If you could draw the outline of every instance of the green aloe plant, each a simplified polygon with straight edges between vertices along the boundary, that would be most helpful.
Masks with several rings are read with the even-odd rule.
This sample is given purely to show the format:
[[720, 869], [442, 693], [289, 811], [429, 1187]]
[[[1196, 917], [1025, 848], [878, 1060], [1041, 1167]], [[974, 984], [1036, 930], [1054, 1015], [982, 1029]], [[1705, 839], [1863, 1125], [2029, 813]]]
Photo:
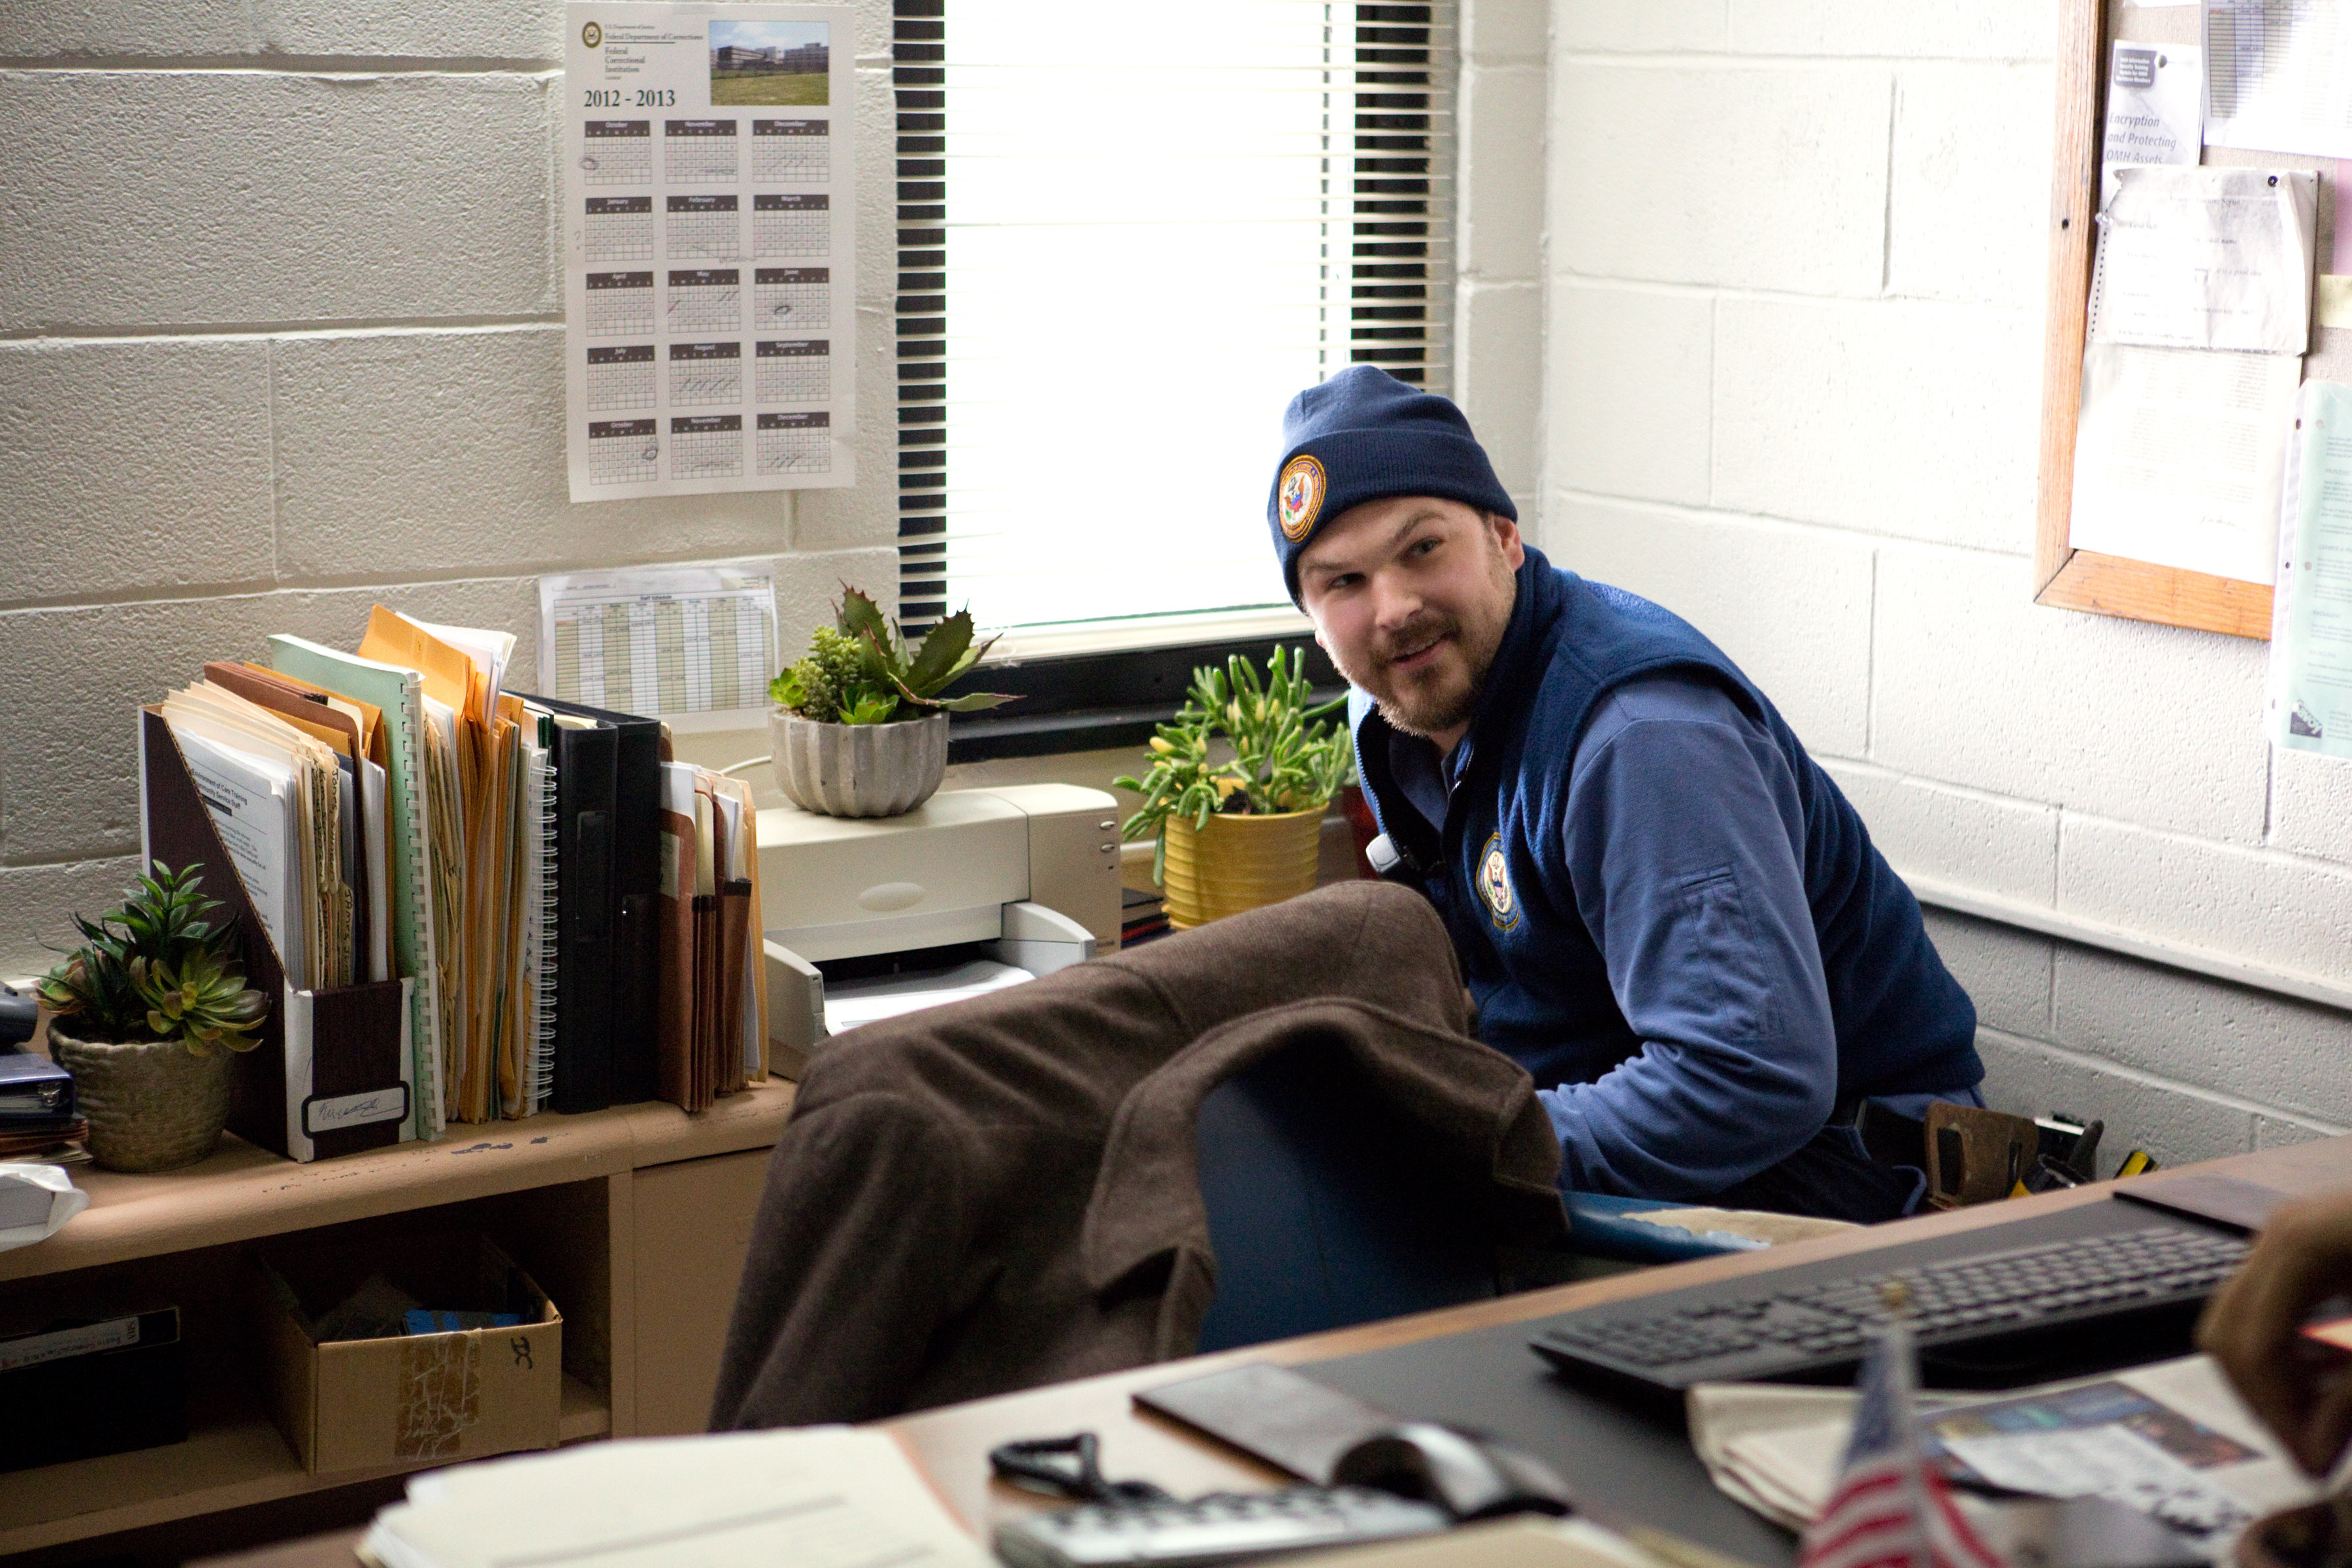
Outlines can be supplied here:
[[92, 921], [71, 917], [85, 942], [37, 984], [39, 998], [79, 1037], [116, 1044], [179, 1040], [194, 1055], [252, 1049], [269, 1006], [265, 993], [248, 988], [234, 959], [235, 928], [209, 918], [222, 904], [202, 895], [200, 872], [193, 866], [176, 872], [160, 860], [124, 892], [124, 905]]
[[[845, 584], [834, 627], [819, 627], [813, 633], [811, 652], [772, 680], [768, 692], [777, 705], [809, 721], [849, 724], [878, 724], [938, 711], [965, 712], [988, 709], [1013, 700], [1009, 694], [970, 693], [945, 700], [935, 695], [971, 668], [995, 642], [994, 637], [974, 645], [975, 626], [967, 609], [937, 623], [911, 652], [898, 626], [866, 594]], [[908, 705], [924, 711], [900, 714]]]
[[[1143, 805], [1124, 824], [1123, 837], [1134, 841], [1148, 834], [1156, 839], [1153, 881], [1164, 881], [1167, 820], [1181, 815], [1200, 830], [1217, 814], [1280, 813], [1322, 808], [1349, 781], [1353, 769], [1352, 739], [1343, 725], [1324, 721], [1346, 703], [1345, 694], [1314, 705], [1303, 649], [1276, 647], [1263, 675], [1241, 655], [1231, 658], [1225, 668], [1198, 667], [1184, 706], [1149, 742], [1153, 760], [1142, 777], [1121, 776], [1113, 784], [1143, 796]], [[1212, 762], [1213, 742], [1228, 741], [1234, 753], [1230, 761]]]

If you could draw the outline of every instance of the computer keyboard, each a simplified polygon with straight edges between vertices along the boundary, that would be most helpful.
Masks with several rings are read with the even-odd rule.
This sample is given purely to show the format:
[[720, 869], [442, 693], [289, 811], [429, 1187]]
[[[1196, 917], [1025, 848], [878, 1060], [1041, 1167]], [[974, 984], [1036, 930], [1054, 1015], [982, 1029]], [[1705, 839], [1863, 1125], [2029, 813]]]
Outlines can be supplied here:
[[1675, 1393], [1699, 1382], [1805, 1376], [1849, 1370], [1859, 1362], [1871, 1326], [1884, 1317], [1889, 1281], [1904, 1286], [1914, 1336], [1923, 1351], [2200, 1302], [2235, 1268], [2249, 1247], [2243, 1238], [2172, 1226], [2152, 1226], [1955, 1258], [1891, 1270], [1790, 1284], [1765, 1275], [1708, 1288], [1702, 1299], [1675, 1307], [1654, 1300], [1582, 1310], [1541, 1331], [1530, 1348], [1563, 1369], [1591, 1371]]
[[1175, 1500], [1120, 1506], [1087, 1505], [1055, 1513], [1035, 1515], [997, 1526], [992, 1538], [996, 1556], [1013, 1568], [1213, 1568], [1276, 1554], [1391, 1541], [1435, 1533], [1450, 1528], [1453, 1520], [1437, 1506], [1364, 1488], [1296, 1487], [1260, 1494], [1215, 1494], [1187, 1502]]

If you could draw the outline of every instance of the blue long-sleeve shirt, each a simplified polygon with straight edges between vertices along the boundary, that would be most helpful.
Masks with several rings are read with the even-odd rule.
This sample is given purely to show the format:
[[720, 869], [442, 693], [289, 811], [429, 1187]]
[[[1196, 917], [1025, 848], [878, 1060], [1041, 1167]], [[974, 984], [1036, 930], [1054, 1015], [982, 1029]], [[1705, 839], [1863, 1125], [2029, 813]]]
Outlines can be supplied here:
[[1791, 1153], [1822, 1126], [1842, 1095], [1937, 1093], [1965, 1097], [1982, 1074], [1972, 1047], [1974, 1012], [1927, 942], [1914, 900], [1872, 847], [1858, 817], [1762, 698], [1711, 644], [1656, 606], [1551, 569], [1532, 551], [1511, 625], [1470, 733], [1442, 765], [1430, 743], [1391, 731], [1360, 698], [1353, 711], [1368, 795], [1448, 926], [1480, 1010], [1480, 1036], [1528, 1067], [1563, 1143], [1563, 1184], [1580, 1190], [1685, 1200], [1719, 1191]]

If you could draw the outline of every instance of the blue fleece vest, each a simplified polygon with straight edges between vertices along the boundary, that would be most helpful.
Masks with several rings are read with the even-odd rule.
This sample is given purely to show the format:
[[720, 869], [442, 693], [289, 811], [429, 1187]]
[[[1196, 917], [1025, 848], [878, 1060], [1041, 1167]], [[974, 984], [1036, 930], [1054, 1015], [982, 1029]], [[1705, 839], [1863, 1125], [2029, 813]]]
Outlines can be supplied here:
[[1784, 755], [1800, 789], [1805, 830], [1801, 866], [1838, 1040], [1838, 1097], [1946, 1090], [1980, 1080], [1973, 1006], [1927, 941], [1916, 899], [1874, 847], [1860, 816], [1759, 690], [1705, 636], [1650, 601], [1552, 567], [1532, 548], [1517, 574], [1517, 600], [1469, 731], [1462, 742], [1442, 836], [1404, 799], [1389, 765], [1391, 728], [1360, 692], [1350, 706], [1360, 772], [1377, 821], [1406, 859], [1394, 875], [1418, 885], [1445, 921], [1478, 1007], [1478, 1036], [1527, 1067], [1538, 1089], [1592, 1081], [1642, 1047], [1612, 994], [1603, 959], [1579, 912], [1562, 829], [1576, 744], [1598, 701], [1612, 689], [1647, 674], [1684, 670], [1714, 681], [1764, 727]]

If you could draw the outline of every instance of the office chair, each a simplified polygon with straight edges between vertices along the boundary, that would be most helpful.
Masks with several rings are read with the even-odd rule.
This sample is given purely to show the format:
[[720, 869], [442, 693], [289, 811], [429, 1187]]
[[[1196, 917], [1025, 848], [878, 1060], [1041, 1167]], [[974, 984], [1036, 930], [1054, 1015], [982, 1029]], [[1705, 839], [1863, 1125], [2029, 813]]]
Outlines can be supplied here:
[[1684, 1205], [1580, 1193], [1564, 1196], [1572, 1228], [1569, 1252], [1556, 1258], [1517, 1258], [1508, 1287], [1498, 1278], [1496, 1237], [1480, 1224], [1480, 1194], [1431, 1170], [1413, 1155], [1413, 1130], [1392, 1108], [1368, 1094], [1340, 1050], [1309, 1043], [1291, 1047], [1219, 1084], [1202, 1102], [1195, 1131], [1199, 1182], [1218, 1268], [1217, 1288], [1195, 1347], [1204, 1353], [1491, 1298], [1504, 1290], [1586, 1277], [1592, 1263], [1640, 1266], [1681, 1261], [1759, 1247], [1763, 1242], [1635, 1222], [1636, 1213], [1671, 1214]]
[[1486, 1195], [1415, 1155], [1422, 1138], [1399, 1112], [1369, 1093], [1339, 1048], [1309, 1041], [1279, 1052], [1222, 1083], [1202, 1100], [1196, 1128], [1199, 1183], [1217, 1264], [1217, 1286], [1196, 1345], [1206, 1352], [1490, 1298], [1497, 1294], [1496, 1237], [1485, 1221]]

